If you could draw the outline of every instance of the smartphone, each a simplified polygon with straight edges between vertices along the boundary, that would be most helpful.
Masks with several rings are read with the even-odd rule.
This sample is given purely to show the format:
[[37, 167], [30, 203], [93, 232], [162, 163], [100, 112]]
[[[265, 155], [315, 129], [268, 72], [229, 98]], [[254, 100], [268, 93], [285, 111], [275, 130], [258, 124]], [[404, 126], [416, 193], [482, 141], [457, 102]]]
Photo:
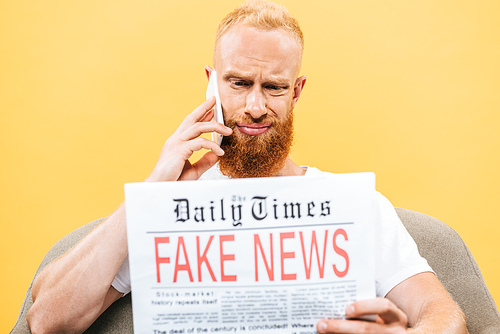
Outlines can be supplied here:
[[[216, 102], [214, 108], [214, 116], [213, 121], [218, 122], [224, 124], [222, 109], [218, 89], [217, 78], [217, 74], [215, 70], [212, 70], [209, 80], [208, 86], [206, 92], [206, 99], [210, 98], [211, 96], [215, 96]], [[216, 142], [220, 147], [222, 140], [223, 136], [215, 132], [212, 132], [212, 141]]]

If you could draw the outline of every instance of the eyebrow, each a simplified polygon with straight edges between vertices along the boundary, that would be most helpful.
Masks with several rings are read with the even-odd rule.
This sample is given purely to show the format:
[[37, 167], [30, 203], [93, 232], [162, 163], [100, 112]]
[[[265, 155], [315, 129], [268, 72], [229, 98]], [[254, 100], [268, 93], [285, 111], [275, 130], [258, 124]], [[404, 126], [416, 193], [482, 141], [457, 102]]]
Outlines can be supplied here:
[[[253, 82], [253, 80], [247, 79], [250, 75], [232, 70], [229, 71], [223, 75], [223, 80], [228, 80], [232, 78], [235, 78], [244, 80], [248, 80]], [[283, 86], [290, 86], [290, 84], [288, 80], [287, 79], [275, 76], [276, 77], [271, 77], [270, 80], [265, 80], [264, 83], [271, 84], [273, 84]]]

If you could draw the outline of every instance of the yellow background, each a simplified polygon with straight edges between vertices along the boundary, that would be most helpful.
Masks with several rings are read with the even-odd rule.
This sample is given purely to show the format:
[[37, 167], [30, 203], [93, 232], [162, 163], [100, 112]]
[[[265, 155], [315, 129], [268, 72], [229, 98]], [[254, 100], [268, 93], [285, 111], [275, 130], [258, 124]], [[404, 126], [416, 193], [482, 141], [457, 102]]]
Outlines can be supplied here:
[[[239, 2], [226, 0], [212, 1], [132, 1], [128, 0], [54, 1], [3, 0], [0, 4], [0, 96], [1, 164], [0, 257], [1, 275], [0, 332], [7, 332], [13, 327], [26, 290], [38, 265], [49, 248], [61, 237], [89, 221], [110, 214], [123, 200], [123, 183], [143, 180], [153, 167], [164, 141], [188, 113], [203, 101], [206, 84], [203, 66], [210, 63], [215, 30], [220, 19]], [[500, 2], [496, 0], [412, 0], [334, 0], [315, 1], [281, 0], [300, 21], [306, 37], [306, 48], [302, 72], [309, 78], [296, 110], [296, 143], [292, 157], [297, 163], [312, 165], [331, 172], [375, 171], [379, 189], [397, 206], [419, 211], [439, 218], [454, 228], [468, 244], [496, 301], [500, 302], [499, 235], [500, 169], [500, 94]]]

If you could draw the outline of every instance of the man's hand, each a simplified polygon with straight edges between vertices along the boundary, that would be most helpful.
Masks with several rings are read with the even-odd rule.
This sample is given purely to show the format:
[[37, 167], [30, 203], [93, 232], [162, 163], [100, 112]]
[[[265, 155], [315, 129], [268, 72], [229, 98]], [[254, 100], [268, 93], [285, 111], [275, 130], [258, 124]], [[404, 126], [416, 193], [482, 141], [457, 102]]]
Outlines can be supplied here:
[[317, 324], [318, 333], [404, 333], [408, 332], [417, 333], [468, 333], [464, 315], [460, 309], [455, 303], [434, 274], [429, 272], [424, 272], [408, 278], [394, 287], [386, 296], [386, 298], [381, 298], [359, 301], [350, 305], [346, 309], [346, 317], [351, 318], [358, 318], [362, 316], [371, 314], [376, 316], [376, 322], [356, 320], [322, 320]]
[[[213, 108], [215, 104], [215, 98], [212, 97], [203, 103], [185, 118], [181, 124], [164, 145], [158, 161], [153, 171], [146, 181], [165, 181], [188, 180], [197, 180], [202, 174], [216, 163], [219, 157], [224, 154], [223, 150], [212, 141], [199, 136], [204, 133], [216, 132], [222, 135], [227, 136], [233, 133], [231, 129], [217, 122], [211, 122], [213, 115]], [[209, 150], [200, 160], [192, 165], [188, 160], [194, 152], [203, 148]]]
[[322, 320], [317, 324], [318, 333], [406, 333], [408, 321], [406, 314], [387, 298], [378, 298], [355, 302], [346, 308], [346, 316], [349, 318], [359, 318], [368, 315], [376, 315], [376, 322], [358, 320], [338, 320], [332, 319]]

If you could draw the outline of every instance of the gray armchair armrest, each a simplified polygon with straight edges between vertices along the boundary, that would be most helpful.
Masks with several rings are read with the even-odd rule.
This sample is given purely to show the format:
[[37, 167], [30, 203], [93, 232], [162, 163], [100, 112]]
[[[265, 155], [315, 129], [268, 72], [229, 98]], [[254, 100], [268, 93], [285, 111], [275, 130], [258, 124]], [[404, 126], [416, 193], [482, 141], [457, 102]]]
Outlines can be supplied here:
[[425, 258], [436, 273], [438, 278], [465, 314], [467, 326], [470, 333], [488, 334], [493, 333], [500, 333], [500, 315], [493, 299], [485, 283], [480, 270], [473, 256], [465, 243], [453, 229], [444, 223], [432, 217], [406, 209], [396, 208], [397, 213], [408, 231], [418, 245], [421, 256]]

